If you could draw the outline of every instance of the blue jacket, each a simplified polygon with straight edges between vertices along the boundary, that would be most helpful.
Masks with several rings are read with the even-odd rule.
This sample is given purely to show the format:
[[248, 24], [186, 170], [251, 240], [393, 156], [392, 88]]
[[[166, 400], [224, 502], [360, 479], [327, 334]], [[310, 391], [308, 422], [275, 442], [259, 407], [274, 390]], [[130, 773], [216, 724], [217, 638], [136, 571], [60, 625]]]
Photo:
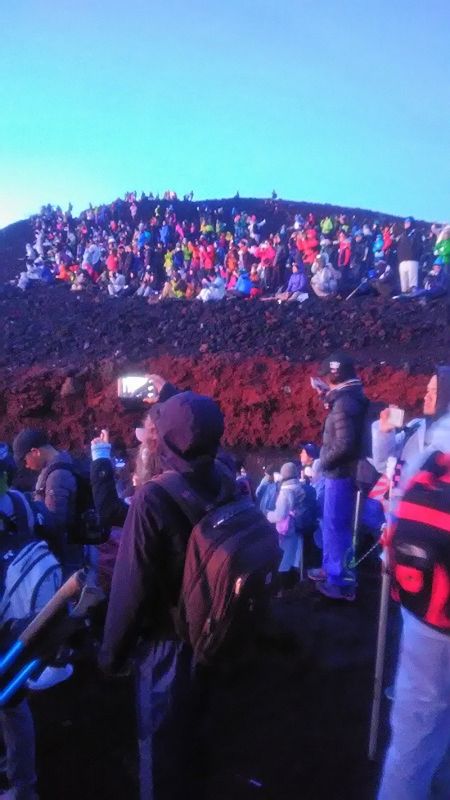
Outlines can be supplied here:
[[236, 284], [236, 291], [241, 293], [245, 295], [250, 295], [251, 286], [252, 286], [248, 273], [244, 272], [240, 274], [240, 275]]

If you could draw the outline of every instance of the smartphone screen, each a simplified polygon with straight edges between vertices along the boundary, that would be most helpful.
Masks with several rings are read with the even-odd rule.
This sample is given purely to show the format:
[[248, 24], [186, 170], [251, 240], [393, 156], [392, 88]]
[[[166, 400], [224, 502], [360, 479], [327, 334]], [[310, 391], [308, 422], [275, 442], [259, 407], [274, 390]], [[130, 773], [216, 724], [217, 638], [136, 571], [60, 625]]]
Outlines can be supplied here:
[[155, 388], [153, 383], [149, 382], [147, 377], [143, 376], [126, 376], [118, 379], [118, 397], [125, 399], [141, 399], [155, 396]]

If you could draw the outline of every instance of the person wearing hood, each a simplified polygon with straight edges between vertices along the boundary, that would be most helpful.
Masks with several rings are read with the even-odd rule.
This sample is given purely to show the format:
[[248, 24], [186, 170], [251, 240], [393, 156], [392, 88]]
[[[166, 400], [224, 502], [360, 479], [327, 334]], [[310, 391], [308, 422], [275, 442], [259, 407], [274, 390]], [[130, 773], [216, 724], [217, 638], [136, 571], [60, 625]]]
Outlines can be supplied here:
[[318, 382], [317, 389], [322, 396], [329, 412], [325, 422], [322, 447], [320, 453], [320, 464], [325, 479], [323, 519], [323, 562], [321, 568], [308, 570], [308, 576], [317, 583], [318, 590], [330, 599], [351, 601], [355, 599], [355, 574], [345, 563], [352, 546], [352, 525], [356, 499], [356, 471], [359, 459], [363, 456], [362, 445], [368, 401], [364, 394], [361, 381], [357, 377], [353, 360], [347, 353], [335, 352], [321, 364], [320, 374], [324, 380]]
[[304, 486], [300, 481], [298, 467], [294, 462], [287, 462], [281, 467], [279, 488], [276, 500], [275, 509], [266, 511], [268, 521], [275, 524], [278, 534], [279, 545], [283, 553], [282, 559], [279, 566], [281, 592], [288, 590], [291, 570], [298, 568], [299, 540], [301, 533], [300, 526], [296, 523], [302, 512], [302, 507], [306, 501]]
[[422, 251], [422, 240], [420, 235], [415, 226], [415, 221], [411, 216], [405, 219], [403, 231], [399, 238], [397, 248], [398, 263], [401, 291], [403, 295], [412, 292], [418, 289], [419, 271], [419, 262]]
[[[136, 491], [125, 522], [114, 572], [100, 656], [100, 665], [108, 671], [122, 670], [131, 655], [137, 656], [137, 703], [141, 798], [175, 798], [188, 796], [182, 770], [192, 732], [185, 730], [183, 720], [188, 702], [191, 667], [191, 649], [177, 638], [172, 611], [177, 604], [181, 588], [187, 544], [193, 525], [177, 503], [156, 480], [150, 480]], [[152, 407], [151, 416], [157, 438], [162, 468], [179, 473], [193, 491], [207, 504], [218, 505], [236, 498], [235, 474], [216, 459], [224, 429], [224, 419], [219, 407], [212, 399], [188, 391], [179, 393]]]
[[374, 466], [379, 473], [386, 474], [388, 458], [394, 458], [397, 463], [391, 510], [395, 510], [395, 506], [403, 494], [406, 484], [429, 448], [433, 446], [448, 451], [449, 433], [440, 421], [448, 411], [450, 406], [450, 366], [439, 366], [430, 379], [424, 400], [423, 417], [414, 418], [400, 430], [396, 429], [390, 421], [390, 409], [386, 408], [380, 414], [379, 419], [372, 424], [372, 455]]

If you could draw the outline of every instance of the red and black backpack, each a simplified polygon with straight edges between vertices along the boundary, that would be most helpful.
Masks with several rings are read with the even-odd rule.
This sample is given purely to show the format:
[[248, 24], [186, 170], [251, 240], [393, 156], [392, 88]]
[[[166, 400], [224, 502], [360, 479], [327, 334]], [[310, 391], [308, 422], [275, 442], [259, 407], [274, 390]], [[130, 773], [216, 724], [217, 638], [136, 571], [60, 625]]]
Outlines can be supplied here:
[[394, 586], [395, 593], [403, 606], [425, 623], [450, 635], [450, 455], [436, 450], [427, 460], [408, 485], [398, 508], [398, 520], [390, 543], [393, 566]]

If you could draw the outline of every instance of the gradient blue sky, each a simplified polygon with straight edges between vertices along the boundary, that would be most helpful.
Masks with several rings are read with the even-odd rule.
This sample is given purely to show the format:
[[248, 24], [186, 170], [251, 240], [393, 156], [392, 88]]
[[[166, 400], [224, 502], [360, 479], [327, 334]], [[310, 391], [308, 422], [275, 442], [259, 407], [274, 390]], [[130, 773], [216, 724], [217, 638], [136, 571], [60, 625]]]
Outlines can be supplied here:
[[110, 201], [128, 190], [195, 192], [196, 199], [235, 195], [269, 196], [273, 188], [284, 198], [352, 205], [439, 221], [450, 219], [450, 0], [375, 0], [369, 4], [361, 0], [227, 0], [221, 4], [207, 0], [77, 0], [73, 3], [50, 0], [5, 0], [0, 11], [0, 227], [32, 212], [48, 201], [65, 206], [70, 199], [79, 211], [90, 202]]

